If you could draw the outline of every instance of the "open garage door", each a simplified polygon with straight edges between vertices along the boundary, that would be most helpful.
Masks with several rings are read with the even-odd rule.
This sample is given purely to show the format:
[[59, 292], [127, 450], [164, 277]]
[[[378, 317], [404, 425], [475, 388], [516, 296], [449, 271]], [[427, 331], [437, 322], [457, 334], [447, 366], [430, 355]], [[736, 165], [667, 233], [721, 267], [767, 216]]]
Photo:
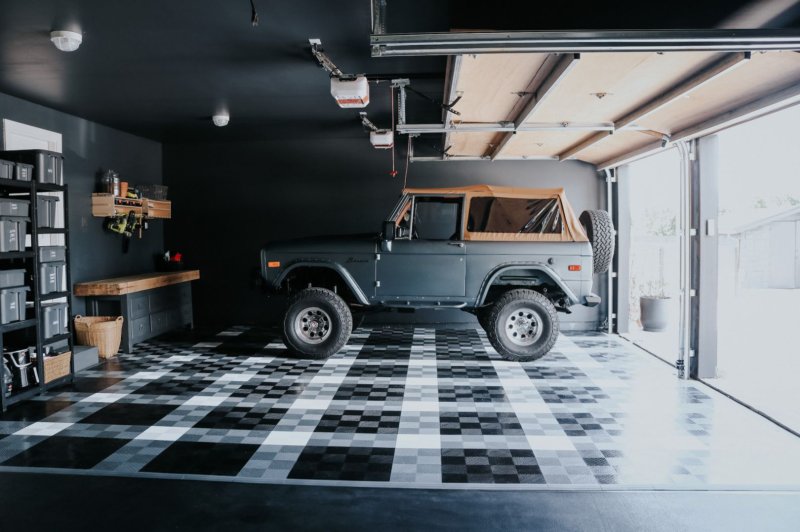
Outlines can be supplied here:
[[[481, 53], [450, 54], [444, 102], [458, 102], [451, 108], [459, 114], [446, 110], [441, 124], [398, 124], [398, 133], [444, 135], [442, 160], [507, 159], [577, 159], [608, 169], [681, 141], [700, 137], [725, 126], [800, 101], [800, 38], [793, 34], [744, 40], [733, 37], [751, 34], [740, 32], [696, 32], [697, 40], [683, 46], [675, 44], [676, 35], [657, 32], [632, 32], [616, 37], [610, 32], [596, 34], [593, 40], [570, 39], [543, 33], [541, 49], [564, 51], [529, 54], [514, 34], [505, 34], [510, 44], [503, 48], [491, 47], [477, 36], [472, 48], [453, 37], [451, 47], [423, 46], [435, 37], [421, 35], [416, 38], [423, 45], [413, 46], [413, 36], [373, 35], [373, 55], [425, 55], [474, 49]], [[409, 41], [403, 46], [387, 45], [403, 38]], [[687, 40], [696, 35], [692, 32], [680, 32]], [[475, 36], [495, 35], [499, 43], [503, 35], [479, 33]], [[596, 43], [610, 40], [617, 39], [604, 47]], [[439, 40], [452, 34], [436, 34]], [[648, 39], [639, 35], [653, 33]]]

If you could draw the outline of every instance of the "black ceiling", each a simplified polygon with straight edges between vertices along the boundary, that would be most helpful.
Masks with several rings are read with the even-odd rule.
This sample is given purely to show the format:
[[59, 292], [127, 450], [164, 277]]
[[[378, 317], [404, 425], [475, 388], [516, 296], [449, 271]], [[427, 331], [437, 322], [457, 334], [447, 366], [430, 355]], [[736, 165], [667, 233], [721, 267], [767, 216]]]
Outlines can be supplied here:
[[[260, 16], [260, 26], [251, 27], [249, 0], [3, 0], [0, 4], [0, 91], [164, 142], [203, 139], [259, 139], [289, 135], [319, 138], [331, 135], [362, 135], [355, 110], [340, 110], [329, 95], [329, 80], [310, 58], [307, 39], [317, 36], [342, 71], [410, 77], [414, 86], [437, 98], [441, 97], [445, 64], [444, 58], [371, 58], [368, 43], [370, 28], [370, 0], [255, 0]], [[746, 2], [733, 0], [649, 2], [635, 1], [596, 2], [578, 1], [541, 2], [505, 0], [490, 5], [480, 0], [388, 0], [388, 30], [392, 32], [445, 31], [449, 29], [620, 29], [668, 27], [713, 27]], [[83, 32], [84, 41], [77, 53], [58, 52], [49, 41], [49, 31], [74, 27]], [[389, 95], [386, 83], [373, 86], [369, 115], [379, 126], [389, 123]], [[435, 120], [441, 115], [432, 104], [412, 98], [409, 106], [414, 119]], [[232, 116], [230, 126], [221, 129], [211, 126], [210, 116], [219, 109], [227, 109]]]

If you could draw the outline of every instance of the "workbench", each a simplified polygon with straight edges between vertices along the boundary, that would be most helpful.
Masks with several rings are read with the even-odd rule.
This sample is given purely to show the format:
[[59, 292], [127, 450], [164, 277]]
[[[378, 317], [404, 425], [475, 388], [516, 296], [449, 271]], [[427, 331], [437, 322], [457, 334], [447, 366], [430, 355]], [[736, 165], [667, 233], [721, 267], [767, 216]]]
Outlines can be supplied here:
[[86, 307], [88, 315], [120, 315], [124, 317], [121, 351], [130, 353], [135, 344], [182, 326], [193, 327], [193, 320], [191, 282], [200, 278], [200, 273], [197, 269], [177, 272], [144, 274], [79, 283], [74, 286], [74, 296], [86, 297]]

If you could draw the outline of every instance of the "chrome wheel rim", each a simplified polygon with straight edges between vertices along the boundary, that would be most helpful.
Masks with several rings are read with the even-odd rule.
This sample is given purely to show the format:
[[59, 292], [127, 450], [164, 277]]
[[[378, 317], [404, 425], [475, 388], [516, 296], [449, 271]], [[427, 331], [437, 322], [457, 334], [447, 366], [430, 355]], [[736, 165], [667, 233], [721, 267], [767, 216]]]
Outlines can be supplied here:
[[328, 313], [318, 307], [308, 307], [299, 312], [294, 321], [294, 330], [297, 337], [304, 342], [310, 344], [318, 344], [324, 341], [330, 335], [331, 327], [331, 320]]
[[537, 312], [531, 308], [523, 307], [513, 310], [506, 318], [504, 324], [504, 331], [509, 341], [518, 346], [529, 346], [535, 343], [541, 338], [543, 331], [542, 321]]

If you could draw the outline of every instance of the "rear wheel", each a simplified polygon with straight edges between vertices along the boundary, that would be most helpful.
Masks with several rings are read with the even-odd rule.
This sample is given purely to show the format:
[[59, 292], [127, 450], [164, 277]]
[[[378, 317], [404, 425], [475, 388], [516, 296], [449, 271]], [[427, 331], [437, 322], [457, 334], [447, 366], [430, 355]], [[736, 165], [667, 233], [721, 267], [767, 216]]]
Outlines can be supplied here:
[[531, 361], [539, 359], [548, 353], [556, 341], [559, 330], [559, 325], [555, 307], [546, 297], [539, 293], [528, 289], [515, 289], [507, 292], [500, 297], [490, 309], [487, 319], [486, 333], [492, 345], [504, 359], [515, 361]]
[[352, 316], [347, 304], [334, 292], [321, 288], [308, 288], [297, 293], [289, 299], [283, 322], [283, 333], [285, 344], [294, 352], [300, 355], [317, 359], [324, 359], [336, 353], [346, 344], [352, 329]]

